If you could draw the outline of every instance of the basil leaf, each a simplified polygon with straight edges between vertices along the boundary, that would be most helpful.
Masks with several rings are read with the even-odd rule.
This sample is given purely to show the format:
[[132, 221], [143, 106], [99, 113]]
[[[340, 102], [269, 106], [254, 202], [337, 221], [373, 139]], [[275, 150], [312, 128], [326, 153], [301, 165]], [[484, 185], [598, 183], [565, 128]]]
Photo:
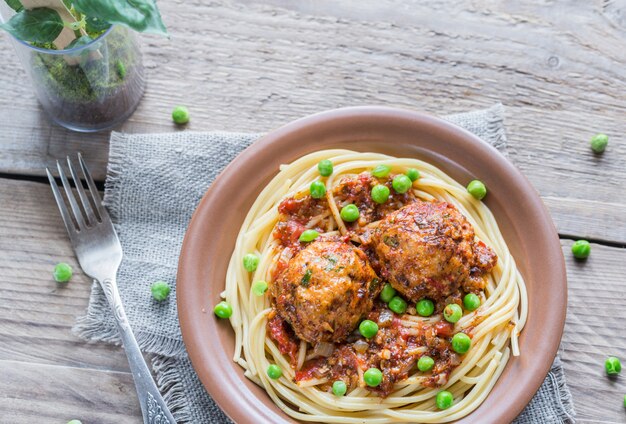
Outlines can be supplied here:
[[89, 33], [99, 33], [108, 29], [111, 25], [110, 23], [106, 22], [94, 17], [86, 17], [86, 25], [85, 30]]
[[10, 8], [17, 12], [19, 12], [24, 9], [23, 5], [22, 5], [20, 0], [5, 0], [5, 1]]
[[94, 40], [90, 37], [86, 35], [80, 37], [75, 39], [66, 46], [65, 49], [70, 49], [86, 45], [93, 41]]
[[167, 31], [163, 23], [158, 9], [154, 0], [74, 0], [74, 5], [77, 10], [86, 15], [112, 24], [116, 24], [126, 26], [139, 32], [153, 33], [167, 35]]
[[27, 42], [46, 43], [54, 41], [59, 35], [64, 28], [62, 19], [56, 10], [48, 8], [37, 8], [33, 9], [25, 9], [17, 13], [6, 23], [0, 24], [0, 28], [3, 28], [17, 38]]

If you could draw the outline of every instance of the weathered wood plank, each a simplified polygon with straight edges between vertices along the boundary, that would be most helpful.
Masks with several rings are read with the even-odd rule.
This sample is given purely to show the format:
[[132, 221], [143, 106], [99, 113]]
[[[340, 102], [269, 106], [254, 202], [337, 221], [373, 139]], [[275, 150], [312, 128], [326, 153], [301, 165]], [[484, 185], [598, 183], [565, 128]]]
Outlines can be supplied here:
[[[134, 399], [134, 391], [123, 352], [118, 348], [100, 344], [86, 344], [69, 333], [75, 317], [81, 314], [88, 302], [89, 282], [77, 266], [47, 185], [33, 182], [0, 179], [0, 249], [3, 253], [0, 257], [0, 339], [0, 375], [4, 376], [5, 367], [11, 371], [7, 381], [0, 383], [0, 410], [6, 406], [11, 413], [20, 414], [14, 422], [62, 420], [55, 411], [88, 418], [83, 422], [111, 422], [119, 416], [108, 417], [107, 402], [98, 403], [94, 397], [97, 392], [106, 399], [116, 399], [124, 394], [128, 399], [119, 404], [116, 414], [134, 417], [122, 422], [139, 422]], [[562, 354], [569, 384], [581, 422], [591, 422], [596, 419], [606, 423], [623, 423], [622, 400], [626, 386], [621, 380], [612, 381], [603, 376], [603, 362], [606, 355], [612, 354], [625, 357], [626, 339], [619, 336], [626, 314], [626, 249], [593, 245], [591, 258], [583, 262], [574, 261], [570, 252], [571, 241], [563, 240], [563, 251], [567, 262], [569, 285], [569, 310], [562, 346]], [[67, 261], [75, 267], [75, 276], [67, 286], [59, 287], [51, 278], [51, 269], [57, 261]], [[36, 380], [42, 388], [34, 394], [25, 387], [17, 391], [16, 385], [28, 386], [38, 373], [46, 374], [45, 380]], [[103, 381], [92, 390], [87, 375]], [[57, 390], [56, 379], [62, 380], [63, 387]], [[27, 402], [32, 396], [35, 402], [31, 405]], [[604, 407], [596, 408], [600, 400]]]
[[609, 379], [604, 372], [604, 361], [607, 356], [616, 356], [626, 360], [626, 340], [621, 335], [626, 315], [626, 249], [609, 247], [593, 244], [591, 256], [585, 261], [576, 261], [570, 251], [572, 242], [564, 239], [562, 243], [568, 274], [568, 312], [561, 350], [561, 357], [564, 363], [568, 385], [574, 397], [575, 407], [581, 422], [624, 423], [624, 408], [623, 399], [626, 392], [626, 384], [623, 379]]
[[121, 424], [134, 424], [141, 422], [141, 413], [135, 392], [131, 374], [24, 362], [7, 360], [0, 360], [0, 409], [3, 422], [15, 424], [48, 423], [65, 423], [72, 419], [79, 419], [84, 423]]
[[[143, 39], [149, 82], [147, 93], [135, 115], [119, 129], [130, 132], [176, 131], [168, 116], [174, 104], [188, 104], [193, 118], [188, 130], [266, 131], [303, 115], [335, 107], [366, 104], [386, 104], [442, 114], [482, 107], [501, 101], [506, 105], [511, 158], [545, 197], [561, 233], [579, 235], [626, 244], [626, 200], [617, 195], [626, 191], [626, 146], [621, 137], [626, 132], [623, 64], [626, 59], [625, 6], [618, 2], [554, 2], [549, 4], [480, 2], [469, 5], [464, 1], [418, 3], [395, 0], [338, 3], [327, 0], [306, 3], [278, 0], [208, 3], [195, 0], [183, 3], [165, 2], [160, 6], [173, 38], [169, 40], [150, 36]], [[25, 74], [11, 49], [0, 49], [0, 85], [5, 93], [0, 102], [0, 172], [39, 175], [58, 158], [81, 149], [102, 179], [107, 157], [107, 134], [87, 135], [71, 133], [49, 123], [38, 107], [28, 84], [13, 83]], [[599, 130], [612, 135], [608, 151], [602, 156], [591, 155], [586, 141]], [[8, 44], [8, 36], [1, 34], [2, 43]]]

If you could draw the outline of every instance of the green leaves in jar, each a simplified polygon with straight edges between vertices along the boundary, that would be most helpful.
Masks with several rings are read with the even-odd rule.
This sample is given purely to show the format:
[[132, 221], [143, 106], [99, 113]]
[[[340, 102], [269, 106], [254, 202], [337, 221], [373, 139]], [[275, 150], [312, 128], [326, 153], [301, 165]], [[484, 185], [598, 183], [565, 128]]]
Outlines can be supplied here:
[[24, 9], [23, 5], [21, 4], [20, 0], [5, 0], [7, 5], [16, 12], [19, 12]]
[[108, 23], [126, 26], [140, 32], [152, 33], [164, 35], [167, 35], [167, 31], [162, 21], [161, 16], [154, 0], [110, 0], [73, 0], [74, 7], [80, 12], [88, 16]]
[[49, 43], [55, 40], [64, 28], [64, 23], [58, 12], [50, 8], [23, 9], [14, 15], [5, 23], [0, 24], [0, 28], [4, 29], [18, 39], [29, 42], [36, 43]]

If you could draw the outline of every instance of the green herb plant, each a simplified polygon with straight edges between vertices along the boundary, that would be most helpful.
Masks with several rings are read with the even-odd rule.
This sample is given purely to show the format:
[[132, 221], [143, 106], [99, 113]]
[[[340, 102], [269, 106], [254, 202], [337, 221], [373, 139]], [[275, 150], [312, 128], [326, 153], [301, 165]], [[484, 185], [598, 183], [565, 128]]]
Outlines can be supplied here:
[[[35, 45], [51, 43], [54, 48], [71, 48], [87, 44], [100, 35], [112, 25], [125, 26], [139, 32], [153, 33], [166, 35], [167, 31], [163, 23], [158, 9], [154, 0], [76, 0], [58, 0], [58, 8], [48, 7], [41, 7], [30, 9], [26, 8], [20, 0], [5, 0], [8, 6], [16, 12], [7, 22], [0, 24], [0, 28], [4, 29], [18, 39]], [[75, 39], [67, 46], [53, 46], [55, 41], [66, 26], [75, 32]], [[66, 10], [74, 20], [65, 22], [57, 10]]]
[[144, 71], [139, 50], [128, 32], [133, 31], [167, 35], [155, 0], [49, 0], [44, 3], [35, 3], [46, 7], [31, 6], [33, 0], [4, 0], [16, 13], [0, 26], [23, 43], [31, 45], [30, 58], [25, 64], [39, 93], [44, 93], [38, 96], [44, 107], [55, 121], [69, 125], [74, 128], [101, 129], [111, 125], [130, 115], [137, 105], [143, 93], [144, 81]]

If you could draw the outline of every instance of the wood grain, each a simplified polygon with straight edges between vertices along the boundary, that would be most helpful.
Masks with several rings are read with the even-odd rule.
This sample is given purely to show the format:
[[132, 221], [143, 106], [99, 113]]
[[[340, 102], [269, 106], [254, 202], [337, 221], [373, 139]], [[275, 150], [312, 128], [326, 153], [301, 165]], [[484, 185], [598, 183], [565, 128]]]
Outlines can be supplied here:
[[[623, 2], [551, 2], [539, 4], [489, 1], [405, 2], [398, 0], [349, 2], [272, 0], [216, 3], [193, 0], [184, 3], [166, 2], [160, 5], [172, 36], [171, 40], [150, 36], [143, 37], [149, 83], [146, 95], [134, 116], [119, 129], [128, 132], [176, 132], [168, 116], [174, 104], [186, 104], [191, 110], [190, 130], [267, 131], [296, 118], [325, 109], [361, 104], [384, 104], [443, 114], [489, 106], [499, 100], [506, 105], [511, 160], [523, 171], [546, 200], [560, 232], [626, 245], [626, 199], [615, 194], [626, 191], [626, 149], [623, 136], [626, 131], [626, 80], [622, 77], [626, 53], [626, 10]], [[98, 178], [104, 178], [108, 134], [87, 135], [72, 133], [50, 124], [38, 107], [28, 84], [13, 83], [25, 73], [11, 49], [0, 49], [0, 85], [5, 93], [0, 102], [0, 172], [43, 176], [43, 168], [66, 154], [81, 150], [94, 165]], [[601, 130], [611, 136], [609, 148], [603, 156], [594, 156], [587, 145], [590, 137]]]
[[[562, 240], [569, 281], [568, 315], [561, 352], [580, 423], [626, 423], [622, 401], [626, 386], [621, 379], [610, 380], [602, 373], [605, 355], [624, 356], [626, 342], [620, 334], [626, 314], [626, 180], [625, 113], [626, 5], [623, 1], [495, 2], [490, 0], [421, 2], [397, 0], [330, 1], [252, 0], [210, 2], [193, 0], [159, 3], [172, 38], [142, 37], [149, 82], [146, 95], [134, 116], [118, 129], [129, 132], [167, 132], [181, 130], [170, 123], [169, 113], [175, 104], [186, 104], [193, 117], [186, 130], [266, 131], [301, 116], [335, 107], [368, 104], [382, 104], [444, 114], [505, 103], [510, 157], [536, 187], [550, 210], [560, 233], [567, 238], [591, 238], [614, 246], [593, 245], [591, 258], [581, 263], [573, 260], [569, 251], [571, 240]], [[77, 266], [49, 189], [45, 184], [0, 177], [0, 421], [14, 423], [63, 422], [76, 417], [86, 423], [140, 423], [141, 418], [124, 353], [118, 347], [83, 342], [71, 333], [71, 327], [88, 303], [90, 283]], [[82, 151], [101, 180], [106, 170], [108, 134], [74, 134], [51, 124], [40, 109], [18, 61], [5, 34], [0, 36], [0, 88], [0, 173], [14, 177], [43, 175], [43, 168], [70, 153]], [[72, 264], [76, 274], [68, 285], [56, 284], [51, 277], [52, 267], [61, 260]], [[599, 130], [611, 136], [606, 153], [597, 157], [589, 151], [588, 139]]]
[[626, 339], [621, 335], [626, 315], [626, 249], [610, 247], [592, 244], [592, 254], [584, 261], [575, 260], [570, 252], [572, 241], [563, 240], [563, 249], [568, 275], [568, 310], [565, 329], [561, 347], [561, 356], [563, 360], [568, 384], [574, 397], [575, 407], [581, 422], [622, 423], [626, 421], [623, 399], [626, 392], [626, 383], [623, 378], [609, 379], [604, 372], [604, 361], [607, 356], [618, 356], [623, 360], [626, 356]]

